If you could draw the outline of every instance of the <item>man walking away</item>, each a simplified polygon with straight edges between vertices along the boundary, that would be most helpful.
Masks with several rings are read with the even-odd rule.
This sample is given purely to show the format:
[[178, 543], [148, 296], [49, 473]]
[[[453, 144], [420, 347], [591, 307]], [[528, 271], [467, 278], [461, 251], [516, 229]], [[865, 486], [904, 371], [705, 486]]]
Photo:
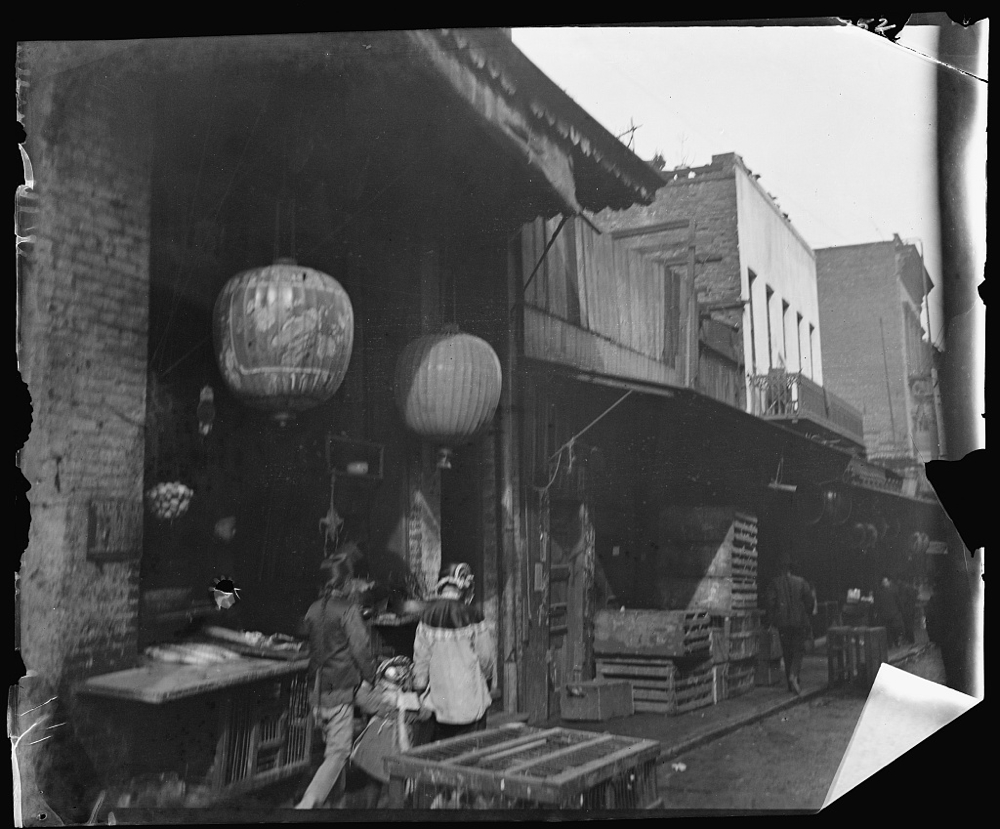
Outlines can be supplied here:
[[765, 605], [770, 625], [777, 628], [780, 638], [788, 688], [797, 695], [801, 693], [799, 678], [806, 640], [810, 629], [810, 617], [815, 607], [815, 598], [812, 590], [805, 579], [791, 574], [787, 557], [783, 557], [780, 561], [777, 575], [768, 586]]
[[428, 604], [423, 613], [415, 634], [413, 686], [417, 691], [425, 691], [422, 702], [435, 713], [435, 741], [482, 729], [491, 703], [489, 684], [495, 665], [495, 648], [492, 635], [480, 611], [469, 605], [473, 598], [474, 578], [468, 563], [446, 565], [442, 570], [437, 586], [438, 598]]
[[887, 574], [883, 574], [879, 584], [874, 592], [874, 606], [879, 622], [887, 628], [889, 647], [896, 647], [901, 641], [904, 631], [904, 621], [900, 606], [898, 592]]
[[324, 596], [314, 603], [306, 613], [302, 633], [308, 637], [310, 649], [310, 674], [315, 684], [317, 722], [322, 726], [325, 738], [324, 759], [296, 809], [321, 808], [343, 772], [353, 744], [354, 697], [362, 679], [375, 683], [375, 667], [368, 634], [358, 606], [348, 598], [345, 589], [353, 573], [350, 563], [342, 559], [331, 562], [331, 573]]

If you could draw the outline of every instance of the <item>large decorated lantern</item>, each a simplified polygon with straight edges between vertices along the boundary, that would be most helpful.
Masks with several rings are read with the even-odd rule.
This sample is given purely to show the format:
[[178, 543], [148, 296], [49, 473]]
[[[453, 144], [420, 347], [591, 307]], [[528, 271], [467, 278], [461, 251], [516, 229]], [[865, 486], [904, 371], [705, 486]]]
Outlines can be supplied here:
[[278, 260], [272, 265], [245, 271], [230, 279], [219, 294], [214, 307], [213, 333], [218, 366], [232, 394], [250, 406], [270, 413], [283, 425], [298, 413], [325, 402], [338, 390], [346, 374], [353, 347], [354, 324], [353, 309], [347, 293], [333, 277], [289, 260]]
[[441, 333], [422, 336], [407, 345], [398, 359], [395, 377], [395, 400], [407, 427], [422, 438], [439, 444], [439, 467], [449, 468], [453, 446], [470, 441], [491, 421], [501, 397], [502, 373], [499, 359], [489, 344], [475, 336], [460, 332], [453, 325]]

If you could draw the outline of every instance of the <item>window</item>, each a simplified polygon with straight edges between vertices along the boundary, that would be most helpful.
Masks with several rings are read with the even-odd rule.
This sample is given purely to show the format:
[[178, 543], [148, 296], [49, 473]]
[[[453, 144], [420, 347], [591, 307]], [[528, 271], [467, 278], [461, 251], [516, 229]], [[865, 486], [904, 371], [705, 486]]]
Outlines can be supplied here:
[[798, 354], [798, 368], [801, 374], [804, 370], [804, 360], [803, 358], [804, 350], [802, 342], [803, 326], [803, 318], [800, 312], [795, 315], [797, 319], [796, 328], [796, 339]]
[[809, 375], [811, 379], [815, 379], [814, 358], [814, 348], [815, 328], [813, 324], [809, 324], [809, 357], [810, 373]]
[[751, 351], [751, 373], [756, 373], [756, 366], [757, 362], [756, 357], [755, 331], [754, 318], [753, 293], [756, 275], [753, 271], [748, 271], [748, 298], [749, 320], [749, 328]]
[[787, 332], [789, 312], [789, 305], [787, 301], [782, 301], [782, 358], [785, 366], [787, 367], [789, 362], [789, 355], [787, 345]]
[[773, 364], [773, 354], [772, 327], [771, 323], [772, 313], [772, 305], [774, 293], [770, 286], [765, 286], [766, 300], [767, 333], [768, 355], [768, 368], [770, 369]]

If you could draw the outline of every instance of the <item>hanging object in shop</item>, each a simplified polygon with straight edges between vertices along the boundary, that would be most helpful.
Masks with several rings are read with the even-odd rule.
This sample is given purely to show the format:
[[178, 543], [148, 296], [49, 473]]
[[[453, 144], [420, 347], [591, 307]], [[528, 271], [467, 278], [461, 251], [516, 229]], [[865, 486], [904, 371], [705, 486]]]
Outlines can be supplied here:
[[490, 345], [478, 337], [459, 332], [456, 326], [447, 326], [442, 333], [423, 336], [408, 344], [398, 359], [395, 377], [395, 400], [407, 427], [424, 439], [439, 444], [439, 468], [450, 468], [450, 459], [454, 446], [471, 440], [491, 421], [499, 402], [502, 382], [501, 363]]
[[172, 521], [184, 515], [188, 510], [194, 491], [180, 482], [164, 482], [156, 485], [146, 492], [146, 502], [151, 513], [159, 520]]
[[325, 402], [337, 392], [345, 376], [352, 353], [354, 330], [353, 308], [347, 293], [333, 277], [311, 268], [300, 266], [290, 259], [279, 259], [272, 265], [242, 272], [228, 281], [215, 303], [213, 332], [219, 369], [233, 394], [249, 406], [270, 413], [282, 426], [299, 413]]
[[210, 385], [205, 385], [201, 390], [199, 398], [199, 403], [196, 412], [199, 424], [199, 432], [203, 437], [207, 437], [211, 430], [214, 420], [215, 415], [214, 398], [214, 392]]
[[828, 525], [837, 526], [845, 524], [851, 515], [852, 503], [849, 491], [838, 484], [827, 484], [818, 487], [808, 484], [802, 484], [797, 487], [794, 497], [797, 511], [802, 521], [808, 525], [815, 525], [822, 521]]
[[931, 540], [929, 536], [922, 532], [918, 531], [912, 533], [908, 540], [908, 550], [911, 555], [920, 555], [926, 553], [930, 544]]

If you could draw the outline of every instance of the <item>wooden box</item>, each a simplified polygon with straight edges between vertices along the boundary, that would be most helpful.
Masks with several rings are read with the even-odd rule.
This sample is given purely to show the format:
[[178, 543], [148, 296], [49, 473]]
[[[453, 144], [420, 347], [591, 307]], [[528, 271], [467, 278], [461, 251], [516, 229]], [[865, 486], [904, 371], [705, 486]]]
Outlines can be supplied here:
[[682, 662], [664, 658], [609, 657], [597, 659], [597, 677], [607, 680], [627, 680], [632, 685], [635, 711], [678, 714], [713, 704], [713, 682], [712, 661], [708, 659], [691, 664], [687, 659]]
[[865, 689], [870, 689], [882, 663], [888, 661], [888, 645], [886, 628], [878, 627], [834, 627], [827, 631], [828, 676], [830, 685], [852, 684]]
[[731, 699], [746, 693], [755, 687], [757, 659], [755, 658], [729, 661], [725, 672], [725, 699]]
[[507, 725], [419, 746], [406, 753], [387, 758], [390, 807], [417, 809], [513, 809], [540, 808], [594, 810], [649, 809], [662, 804], [657, 795], [656, 761], [661, 749], [658, 741], [566, 729]]
[[595, 680], [564, 685], [561, 692], [560, 709], [561, 719], [569, 721], [602, 721], [617, 717], [631, 716], [634, 712], [633, 690], [630, 682], [623, 680]]
[[726, 699], [726, 675], [728, 667], [728, 663], [714, 664], [712, 669], [713, 687], [713, 704], [718, 704]]
[[717, 665], [729, 661], [729, 638], [723, 630], [718, 628], [711, 629], [711, 654], [712, 662]]
[[707, 653], [710, 647], [710, 620], [707, 611], [624, 610], [600, 610], [595, 614], [594, 631], [594, 651], [596, 655], [616, 656], [681, 657]]
[[724, 612], [711, 611], [711, 622], [714, 629], [722, 630], [725, 635], [737, 634], [746, 632], [759, 630], [761, 626], [762, 611], [755, 609], [731, 611]]

